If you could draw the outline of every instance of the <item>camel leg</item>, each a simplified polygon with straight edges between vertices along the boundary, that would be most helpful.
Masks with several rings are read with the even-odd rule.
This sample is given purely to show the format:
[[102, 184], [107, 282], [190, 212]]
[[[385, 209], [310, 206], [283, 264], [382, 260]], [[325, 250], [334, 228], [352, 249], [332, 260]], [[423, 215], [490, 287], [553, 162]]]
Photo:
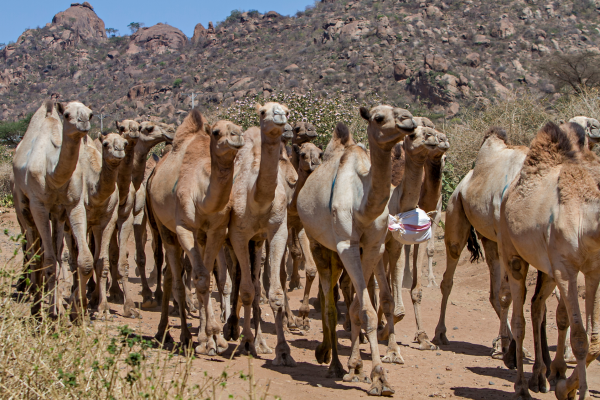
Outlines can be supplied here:
[[310, 321], [309, 316], [310, 306], [309, 304], [310, 292], [312, 285], [317, 273], [317, 269], [310, 247], [310, 242], [303, 228], [298, 235], [299, 242], [301, 247], [305, 265], [306, 280], [304, 290], [303, 300], [298, 312], [300, 321], [299, 320], [299, 328], [306, 331], [310, 330]]
[[388, 340], [388, 347], [386, 351], [386, 355], [382, 358], [382, 362], [389, 363], [404, 364], [404, 361], [401, 355], [399, 346], [397, 345], [394, 329], [394, 317], [393, 313], [394, 307], [393, 297], [388, 283], [386, 277], [385, 269], [383, 264], [383, 260], [380, 260], [376, 267], [376, 274], [378, 282], [380, 282], [380, 300], [381, 308], [385, 314], [387, 323], [385, 328], [377, 333], [381, 336], [377, 340]]
[[546, 364], [544, 358], [544, 345], [542, 336], [543, 320], [546, 313], [546, 301], [554, 289], [556, 285], [553, 279], [548, 275], [538, 270], [538, 277], [535, 292], [531, 302], [531, 314], [534, 338], [535, 352], [535, 360], [532, 372], [532, 376], [529, 381], [529, 389], [536, 393], [541, 392], [546, 394], [549, 390], [549, 385], [546, 376]]
[[388, 255], [390, 281], [391, 283], [391, 290], [393, 295], [394, 305], [394, 324], [399, 322], [405, 317], [405, 309], [402, 297], [402, 291], [404, 276], [404, 272], [405, 266], [401, 258], [403, 247], [404, 246], [394, 239], [392, 239], [387, 241], [386, 245], [386, 251]]
[[206, 337], [206, 344], [200, 344], [196, 349], [197, 353], [210, 355], [221, 354], [228, 348], [228, 344], [222, 336], [222, 328], [217, 322], [212, 305], [211, 292], [211, 277], [215, 264], [215, 260], [220, 252], [222, 254], [222, 248], [225, 238], [225, 234], [218, 234], [214, 232], [208, 235], [201, 264], [199, 265], [194, 262], [193, 267], [193, 278], [200, 309], [200, 313], [204, 315], [206, 320], [204, 330]]
[[217, 284], [221, 301], [221, 322], [225, 323], [229, 317], [230, 313], [232, 287], [233, 285], [231, 277], [228, 271], [224, 247], [220, 246], [217, 256]]
[[171, 268], [168, 264], [168, 258], [167, 261], [167, 267], [165, 271], [164, 278], [164, 292], [161, 301], [161, 316], [157, 332], [155, 338], [158, 342], [163, 343], [172, 343], [173, 339], [168, 329], [169, 317], [169, 307], [170, 299], [172, 291], [173, 280], [173, 276]]
[[[191, 261], [188, 256], [183, 258], [182, 262], [184, 269], [183, 273], [186, 304], [186, 308], [190, 314], [198, 311], [198, 307], [200, 307], [198, 298], [193, 296], [192, 291], [192, 266]], [[208, 282], [211, 282], [210, 278]]]
[[110, 317], [110, 309], [108, 304], [106, 287], [107, 285], [107, 280], [110, 267], [109, 258], [109, 249], [110, 241], [114, 231], [117, 217], [116, 209], [115, 212], [110, 221], [104, 226], [100, 225], [93, 228], [95, 243], [95, 251], [98, 256], [95, 256], [96, 268], [96, 274], [98, 281], [97, 288], [99, 288], [99, 295], [98, 316], [101, 320]]
[[[248, 239], [243, 237], [237, 237], [232, 233], [229, 234], [235, 237], [229, 238], [235, 253], [235, 256], [239, 263], [241, 276], [239, 287], [239, 298], [241, 299], [244, 309], [244, 324], [242, 332], [243, 337], [240, 346], [240, 351], [248, 353], [257, 358], [256, 349], [254, 343], [255, 336], [252, 332], [251, 325], [251, 313], [255, 295], [260, 296], [260, 292], [255, 289], [255, 283], [252, 278], [253, 278], [251, 269]], [[237, 317], [230, 323], [228, 319], [228, 330], [236, 330], [237, 322]], [[227, 341], [230, 333], [227, 332], [225, 338]], [[236, 334], [231, 331], [231, 339]], [[230, 319], [237, 313], [232, 313]]]
[[341, 276], [339, 284], [343, 296], [347, 311], [345, 316], [345, 320], [343, 326], [346, 331], [351, 331], [351, 319], [349, 314], [350, 306], [352, 302], [354, 293], [353, 294], [353, 290], [352, 282], [348, 274], [344, 270], [344, 272]]
[[[268, 272], [269, 279], [267, 289], [270, 293], [271, 281], [270, 282], [271, 275], [270, 260], [268, 254], [270, 254], [270, 247], [266, 247], [267, 251], [266, 262], [262, 263], [263, 257], [263, 250], [265, 247], [266, 241], [255, 242], [253, 241], [249, 247], [250, 251], [251, 269], [251, 273], [255, 288], [255, 293], [259, 293], [261, 286], [261, 274], [263, 270]], [[257, 354], [272, 354], [273, 350], [269, 347], [263, 334], [261, 326], [262, 319], [261, 300], [262, 296], [255, 296], [252, 305], [252, 313], [254, 322], [255, 334], [254, 344]]]
[[110, 271], [111, 279], [109, 291], [109, 300], [117, 304], [124, 304], [124, 295], [121, 289], [118, 284], [117, 277], [118, 273], [119, 253], [119, 247], [118, 232], [121, 228], [121, 222], [117, 222], [117, 227], [113, 233], [109, 247], [109, 253]]
[[[147, 218], [143, 209], [140, 215], [135, 216], [133, 228], [134, 234], [136, 252], [135, 253], [135, 260], [141, 280], [142, 288], [142, 299], [141, 308], [153, 308], [158, 306], [158, 301], [153, 298], [153, 294], [148, 283], [146, 272], [146, 263], [145, 246], [147, 239]], [[156, 266], [157, 271], [161, 269]]]
[[[566, 324], [567, 324], [565, 337], [566, 341], [564, 345], [564, 360], [565, 360], [567, 364], [576, 364], [577, 362], [575, 357], [573, 354], [569, 339], [570, 335], [570, 328], [568, 324], [568, 319], [566, 319]], [[560, 302], [561, 297], [558, 288], [556, 288], [554, 292], [555, 295]]]
[[526, 278], [529, 266], [530, 265], [519, 257], [510, 253], [506, 256], [507, 264], [504, 269], [511, 272], [508, 273], [510, 287], [513, 300], [513, 311], [511, 323], [514, 343], [516, 350], [517, 378], [514, 386], [516, 399], [531, 399], [528, 387], [528, 383], [525, 377], [523, 367], [523, 345], [526, 323], [523, 312], [523, 307], [526, 294]]
[[241, 270], [233, 249], [230, 243], [226, 247], [225, 257], [227, 264], [228, 271], [232, 281], [231, 302], [231, 308], [229, 317], [227, 318], [227, 322], [223, 328], [223, 332], [225, 340], [237, 340], [239, 337], [239, 315], [241, 304], [239, 297], [241, 282]]
[[502, 270], [499, 258], [497, 243], [483, 237], [482, 236], [481, 240], [485, 255], [485, 259], [490, 273], [490, 285], [489, 300], [500, 321], [500, 329], [498, 337], [493, 341], [492, 358], [497, 359], [503, 359], [506, 366], [511, 369], [516, 367], [514, 346], [509, 353], [509, 348], [512, 338], [510, 331], [508, 320], [509, 307], [512, 301], [510, 294], [510, 288], [504, 271]]
[[351, 244], [349, 240], [345, 241], [341, 240], [337, 244], [337, 251], [356, 291], [356, 296], [350, 308], [350, 314], [352, 325], [352, 352], [348, 362], [348, 366], [350, 373], [343, 378], [345, 382], [357, 380], [365, 381], [366, 376], [363, 371], [363, 366], [359, 351], [360, 339], [359, 335], [361, 328], [365, 331], [370, 345], [372, 361], [371, 379], [372, 384], [368, 391], [368, 395], [392, 395], [394, 392], [387, 378], [387, 374], [382, 364], [379, 352], [379, 346], [377, 340], [377, 314], [370, 301], [367, 286], [368, 280], [372, 275], [377, 264], [383, 255], [384, 247], [383, 242], [363, 247], [362, 260], [359, 246]]
[[290, 276], [289, 290], [292, 291], [296, 289], [304, 289], [300, 281], [299, 268], [302, 261], [302, 254], [301, 245], [299, 240], [299, 236], [300, 232], [295, 227], [290, 229], [290, 234], [291, 236], [289, 242], [290, 256], [292, 257], [293, 265], [291, 277]]
[[436, 208], [436, 214], [431, 227], [431, 238], [427, 241], [426, 252], [427, 256], [428, 274], [428, 287], [437, 287], [438, 285], [435, 279], [435, 276], [433, 270], [433, 259], [435, 251], [435, 232], [438, 226], [441, 219], [442, 213], [442, 196], [440, 196]]
[[555, 279], [566, 307], [571, 329], [571, 345], [577, 361], [577, 366], [569, 378], [565, 380], [558, 380], [555, 393], [558, 400], [574, 398], [578, 389], [579, 393], [579, 400], [585, 400], [588, 394], [587, 373], [587, 366], [600, 355], [599, 329], [600, 305], [600, 294], [598, 289], [600, 282], [600, 271], [597, 269], [585, 274], [586, 298], [585, 302], [588, 328], [591, 336], [591, 344], [588, 340], [588, 336], [585, 329], [579, 307], [577, 284], [577, 274], [559, 261], [555, 259], [554, 264]]
[[[177, 301], [179, 307], [181, 326], [181, 333], [180, 340], [183, 346], [187, 346], [192, 344], [192, 336], [187, 325], [187, 317], [185, 307], [185, 292], [182, 277], [182, 247], [179, 242], [177, 236], [159, 223], [160, 234], [164, 244], [168, 267], [170, 266], [173, 278], [172, 287], [173, 296]], [[168, 303], [169, 297], [164, 296], [166, 299], [168, 308]], [[165, 293], [168, 289], [165, 285]]]
[[554, 360], [552, 362], [550, 368], [550, 375], [548, 378], [551, 390], [556, 390], [556, 383], [560, 380], [565, 380], [566, 378], [567, 364], [565, 358], [565, 349], [567, 338], [569, 334], [569, 321], [566, 307], [563, 296], [559, 296], [558, 300], [559, 300], [556, 311], [556, 321], [558, 332], [557, 346]]
[[133, 318], [141, 318], [141, 314], [138, 309], [136, 309], [132, 296], [131, 286], [129, 280], [129, 269], [127, 245], [132, 231], [133, 231], [133, 214], [132, 211], [123, 223], [119, 232], [119, 253], [118, 272], [117, 279], [121, 286], [124, 294], [124, 311], [123, 316]]
[[419, 245], [414, 245], [413, 256], [412, 282], [411, 293], [411, 298], [413, 305], [417, 327], [417, 331], [415, 334], [415, 339], [419, 344], [419, 350], [436, 350], [437, 346], [430, 341], [424, 329], [422, 322], [420, 309], [421, 309], [422, 294], [421, 279], [421, 274], [418, 267], [422, 263], [423, 253], [422, 251], [419, 258]]
[[339, 359], [337, 344], [337, 334], [336, 330], [337, 322], [337, 310], [335, 303], [334, 288], [343, 271], [341, 261], [337, 254], [315, 242], [311, 242], [311, 248], [315, 263], [319, 273], [319, 284], [320, 282], [319, 298], [321, 302], [321, 307], [323, 334], [323, 341], [317, 347], [315, 351], [316, 360], [320, 363], [330, 363], [326, 377], [330, 378], [342, 378], [346, 373]]
[[71, 230], [77, 250], [78, 285], [71, 295], [71, 304], [73, 304], [71, 311], [71, 315], [75, 319], [82, 317], [87, 307], [87, 299], [85, 290], [87, 283], [93, 272], [94, 267], [92, 254], [90, 252], [86, 238], [87, 234], [87, 217], [83, 204], [79, 204], [68, 212], [68, 217]]
[[[283, 320], [287, 302], [286, 295], [284, 288], [285, 284], [285, 274], [282, 279], [281, 273], [282, 265], [285, 269], [285, 253], [288, 237], [288, 231], [286, 222], [273, 226], [269, 233], [269, 265], [271, 270], [268, 297], [271, 308], [275, 317], [275, 323], [277, 338], [277, 344], [275, 350], [276, 357], [273, 361], [273, 365], [280, 366], [287, 366], [296, 367], [296, 362], [292, 357], [289, 345], [286, 341]], [[294, 317], [290, 310], [290, 317]]]
[[447, 330], [445, 320], [448, 300], [453, 284], [453, 279], [461, 253], [467, 243], [471, 226], [464, 212], [461, 202], [452, 196], [447, 208], [445, 228], [446, 267], [440, 287], [442, 294], [442, 299], [439, 320], [435, 332], [433, 343], [437, 345], [448, 345], [449, 343], [446, 333]]

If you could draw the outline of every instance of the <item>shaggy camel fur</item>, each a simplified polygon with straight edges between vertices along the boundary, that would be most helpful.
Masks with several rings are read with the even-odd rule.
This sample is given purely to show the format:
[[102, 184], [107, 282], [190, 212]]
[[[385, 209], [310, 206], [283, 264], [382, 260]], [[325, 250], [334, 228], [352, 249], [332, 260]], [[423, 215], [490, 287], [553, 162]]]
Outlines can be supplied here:
[[[415, 209], [421, 200], [427, 171], [437, 159], [438, 173], [440, 159], [448, 148], [448, 144], [445, 135], [431, 128], [419, 126], [412, 135], [407, 136], [403, 143], [404, 157], [403, 177], [401, 183], [397, 186], [392, 188], [392, 193], [388, 207], [390, 214], [395, 215]], [[393, 334], [394, 324], [404, 318], [405, 312], [402, 297], [402, 287], [404, 272], [401, 257], [402, 250], [405, 244], [396, 240], [389, 231], [386, 237], [386, 251], [389, 265], [387, 269], [391, 276], [390, 280], [394, 299], [394, 308], [392, 316], [387, 318], [388, 323], [385, 329], [380, 332], [380, 340], [389, 339], [388, 355], [384, 358], [384, 362], [390, 362], [403, 363], [395, 339], [387, 335]], [[417, 329], [415, 339], [419, 342], [421, 350], [435, 350], [436, 346], [429, 341], [421, 320], [420, 308], [422, 293], [420, 274], [417, 268], [419, 264], [415, 258], [412, 273], [411, 298], [415, 314]], [[387, 288], [387, 285], [381, 285], [382, 280], [387, 280], [384, 265], [386, 261], [382, 259], [381, 266], [378, 270], [377, 278], [380, 287]], [[439, 193], [433, 187], [435, 199], [433, 210], [438, 205]], [[410, 265], [407, 261], [406, 268]]]
[[[522, 351], [525, 323], [523, 312], [526, 285], [525, 281], [529, 264], [551, 277], [540, 294], [540, 304], [544, 303], [556, 284], [561, 294], [557, 320], [567, 317], [571, 328], [571, 344], [578, 364], [570, 378], [565, 379], [566, 365], [563, 358], [564, 338], [559, 337], [557, 356], [551, 366], [550, 379], [556, 381], [556, 397], [560, 400], [574, 397], [579, 389], [579, 400], [584, 400], [588, 393], [586, 367], [600, 355], [600, 268], [598, 263], [600, 259], [600, 188], [600, 162], [586, 147], [584, 130], [576, 122], [561, 126], [549, 123], [540, 130], [532, 143], [519, 176], [507, 184], [500, 211], [499, 238], [500, 260], [507, 273], [514, 303], [511, 323], [517, 351], [517, 377], [515, 389], [518, 398], [530, 399], [527, 381], [523, 373]], [[535, 391], [548, 391], [545, 365], [537, 355], [529, 387]], [[577, 276], [580, 271], [585, 277], [586, 299], [587, 335], [579, 306], [577, 284]], [[532, 310], [532, 321], [536, 346], [536, 355], [541, 352], [540, 329], [542, 312]]]
[[[287, 181], [279, 166], [281, 151], [281, 139], [289, 112], [286, 106], [271, 102], [262, 106], [256, 105], [260, 118], [260, 128], [253, 127], [244, 132], [246, 143], [240, 151], [236, 160], [236, 177], [231, 196], [231, 219], [229, 225], [228, 237], [235, 254], [234, 266], [238, 261], [241, 277], [237, 279], [233, 290], [232, 311], [224, 330], [226, 339], [239, 337], [238, 328], [237, 298], [241, 299], [244, 309], [244, 323], [241, 349], [252, 354], [272, 352], [262, 336], [260, 325], [261, 317], [259, 304], [260, 298], [260, 265], [263, 241], [268, 240], [268, 260], [270, 279], [267, 296], [274, 315], [277, 335], [276, 357], [272, 364], [296, 366], [285, 338], [283, 323], [285, 301], [280, 276], [281, 265], [288, 239], [287, 218], [288, 198], [286, 192]], [[251, 332], [251, 314], [252, 310], [256, 335]]]
[[133, 150], [132, 183], [135, 193], [135, 200], [133, 210], [133, 227], [136, 251], [135, 255], [136, 271], [140, 275], [142, 286], [142, 308], [153, 308], [162, 302], [162, 289], [161, 285], [163, 257], [162, 246], [157, 239], [159, 234], [153, 230], [153, 241], [152, 239], [157, 284], [154, 296], [149, 286], [146, 274], [146, 263], [145, 246], [147, 239], [147, 216], [145, 208], [146, 198], [146, 184], [155, 164], [155, 160], [152, 169], [147, 169], [148, 154], [154, 146], [163, 142], [172, 143], [175, 133], [175, 129], [172, 125], [143, 121], [140, 127], [140, 136]]
[[[511, 146], [507, 144], [506, 132], [500, 128], [491, 128], [485, 136], [475, 162], [475, 168], [468, 173], [459, 184], [448, 201], [445, 226], [446, 268], [441, 285], [442, 298], [440, 316], [433, 341], [436, 345], [447, 345], [445, 317], [448, 300], [453, 284], [453, 277], [462, 251], [466, 245], [471, 253], [471, 261], [477, 261], [481, 255], [475, 231], [479, 234], [485, 253], [485, 259], [490, 272], [490, 302], [500, 320], [499, 340], [494, 340], [494, 358], [502, 358], [512, 339], [507, 317], [511, 299], [508, 283], [500, 265], [497, 245], [499, 224], [500, 206], [505, 187], [518, 175], [526, 156], [528, 149], [522, 146]], [[512, 367], [516, 361], [504, 358], [505, 364]]]
[[[348, 364], [350, 373], [343, 376], [345, 381], [355, 381], [370, 382], [369, 377], [364, 373], [359, 351], [359, 335], [361, 328], [365, 331], [370, 343], [372, 359], [371, 386], [368, 393], [372, 395], [390, 395], [394, 393], [381, 362], [377, 340], [377, 314], [371, 303], [367, 288], [367, 283], [383, 253], [388, 217], [387, 205], [390, 195], [391, 169], [391, 151], [394, 145], [415, 129], [416, 124], [408, 110], [381, 105], [370, 109], [360, 108], [361, 115], [368, 123], [369, 155], [364, 148], [355, 144], [346, 125], [338, 124], [324, 154], [321, 166], [310, 175], [298, 197], [297, 206], [299, 215], [311, 243], [311, 248], [318, 270], [323, 293], [322, 304], [324, 341], [317, 347], [316, 358], [321, 363], [331, 361], [328, 375], [341, 376], [344, 372], [338, 358], [336, 329], [337, 319], [333, 290], [344, 268], [350, 277], [357, 294], [349, 310], [352, 324], [352, 351]], [[393, 301], [390, 295], [385, 301], [391, 305]]]
[[84, 146], [81, 159], [81, 163], [88, 163], [89, 167], [85, 169], [84, 181], [85, 205], [87, 216], [87, 230], [93, 234], [94, 246], [94, 261], [97, 283], [89, 306], [98, 309], [97, 318], [102, 319], [110, 316], [110, 311], [107, 300], [106, 289], [107, 279], [110, 267], [109, 258], [109, 244], [115, 228], [118, 210], [118, 193], [116, 183], [119, 165], [125, 156], [126, 139], [117, 134], [111, 133], [100, 138], [101, 153], [91, 146]]
[[228, 204], [234, 178], [234, 160], [238, 151], [244, 144], [241, 127], [227, 121], [219, 121], [212, 128], [195, 108], [176, 131], [172, 149], [157, 165], [148, 183], [148, 196], [165, 250], [169, 272], [165, 275], [164, 290], [162, 301], [161, 319], [156, 337], [162, 341], [168, 325], [168, 308], [171, 290], [178, 305], [181, 322], [181, 342], [186, 346], [192, 342], [192, 336], [187, 326], [185, 304], [185, 294], [182, 277], [182, 249], [191, 262], [192, 276], [199, 302], [206, 315], [205, 340], [195, 349], [198, 353], [212, 355], [226, 351], [227, 345], [221, 334], [221, 328], [215, 319], [210, 297], [211, 275], [217, 255], [224, 242], [229, 218]]
[[[58, 103], [47, 101], [35, 113], [23, 138], [16, 149], [13, 161], [14, 181], [14, 200], [17, 216], [21, 225], [25, 228], [28, 254], [37, 254], [43, 245], [43, 256], [34, 266], [34, 278], [35, 300], [32, 306], [32, 313], [36, 315], [40, 311], [42, 296], [43, 272], [48, 283], [48, 289], [52, 294], [51, 315], [59, 315], [65, 312], [57, 292], [58, 263], [63, 241], [65, 220], [69, 220], [78, 249], [77, 266], [79, 275], [79, 287], [72, 293], [71, 301], [74, 305], [73, 310], [83, 311], [87, 306], [84, 288], [93, 271], [93, 259], [86, 240], [87, 226], [83, 192], [83, 164], [79, 162], [81, 144], [90, 128], [90, 120], [93, 115], [91, 110], [80, 102]], [[52, 218], [52, 230], [50, 219], [49, 214]], [[59, 115], [63, 116], [62, 123]]]

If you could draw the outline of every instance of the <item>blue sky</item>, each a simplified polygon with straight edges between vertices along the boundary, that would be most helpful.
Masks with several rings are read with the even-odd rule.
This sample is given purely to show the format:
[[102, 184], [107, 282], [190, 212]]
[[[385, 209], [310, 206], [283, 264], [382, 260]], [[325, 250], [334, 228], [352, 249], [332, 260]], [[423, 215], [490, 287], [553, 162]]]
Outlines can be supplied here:
[[[140, 22], [148, 26], [161, 22], [170, 24], [182, 30], [188, 37], [192, 36], [195, 25], [200, 21], [206, 28], [209, 21], [215, 22], [224, 20], [232, 10], [238, 9], [246, 11], [256, 9], [262, 13], [273, 10], [285, 15], [293, 15], [298, 11], [302, 11], [309, 5], [313, 6], [316, 0], [216, 0], [212, 1], [200, 0], [169, 0], [165, 1], [149, 0], [88, 0], [100, 18], [104, 20], [106, 28], [113, 28], [118, 29], [121, 35], [130, 33], [127, 25], [131, 22]], [[22, 0], [20, 1], [3, 1], [2, 10], [0, 14], [0, 43], [8, 43], [16, 40], [23, 31], [29, 28], [43, 27], [46, 23], [50, 22], [55, 14], [66, 9], [74, 2], [82, 2], [86, 0]]]

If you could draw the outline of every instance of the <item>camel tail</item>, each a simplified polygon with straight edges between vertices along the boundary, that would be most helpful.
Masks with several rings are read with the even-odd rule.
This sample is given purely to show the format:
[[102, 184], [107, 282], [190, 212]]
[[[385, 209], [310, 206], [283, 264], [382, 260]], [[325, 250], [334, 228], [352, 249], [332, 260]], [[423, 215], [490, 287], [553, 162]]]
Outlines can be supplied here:
[[489, 128], [487, 132], [485, 133], [484, 138], [482, 142], [482, 146], [484, 144], [487, 139], [493, 136], [494, 136], [500, 139], [507, 145], [509, 144], [508, 137], [506, 132], [503, 128], [495, 126], [490, 128]]
[[467, 242], [467, 248], [471, 254], [470, 263], [479, 262], [483, 255], [481, 248], [477, 239], [475, 228], [471, 227], [469, 235]]

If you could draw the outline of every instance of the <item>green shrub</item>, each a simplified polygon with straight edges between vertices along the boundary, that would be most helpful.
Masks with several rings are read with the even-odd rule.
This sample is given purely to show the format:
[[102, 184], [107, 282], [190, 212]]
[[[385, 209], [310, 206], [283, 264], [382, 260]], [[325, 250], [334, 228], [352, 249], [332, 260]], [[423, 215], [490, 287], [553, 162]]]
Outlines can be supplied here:
[[183, 81], [181, 78], [177, 78], [173, 83], [173, 87], [175, 88], [179, 88], [181, 85]]
[[30, 121], [33, 114], [29, 114], [24, 118], [15, 122], [4, 122], [0, 121], [0, 143], [4, 144], [15, 145], [19, 142], [26, 131]]

